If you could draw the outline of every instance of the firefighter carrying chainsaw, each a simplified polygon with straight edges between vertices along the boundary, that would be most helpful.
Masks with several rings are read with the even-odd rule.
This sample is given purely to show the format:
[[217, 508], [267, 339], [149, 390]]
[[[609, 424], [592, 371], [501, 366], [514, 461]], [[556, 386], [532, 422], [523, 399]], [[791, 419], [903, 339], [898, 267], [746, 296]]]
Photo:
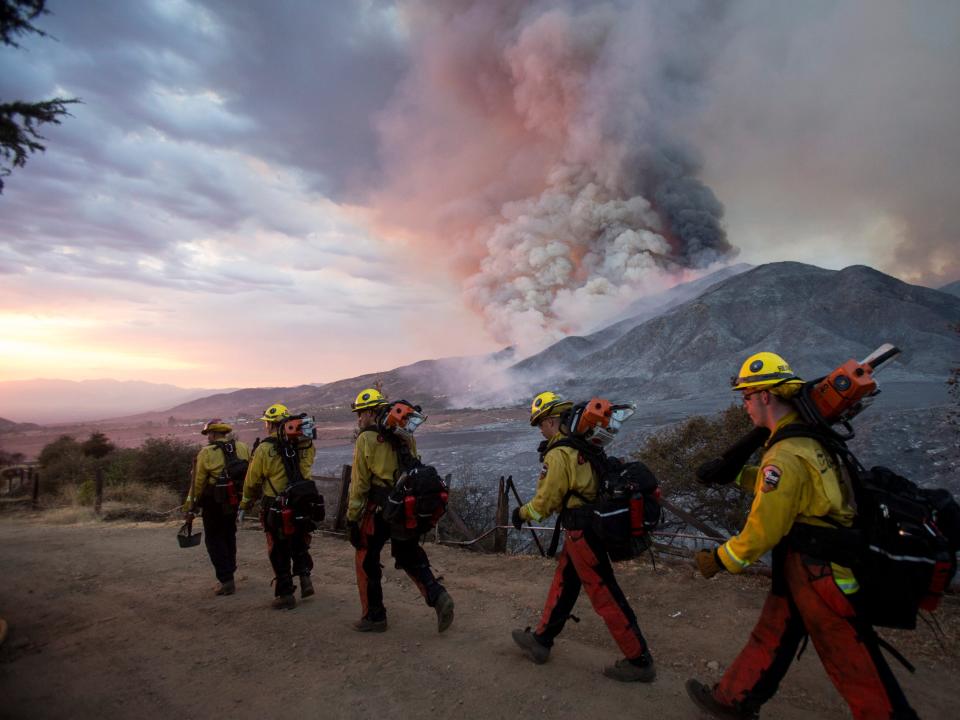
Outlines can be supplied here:
[[249, 447], [232, 436], [232, 426], [219, 419], [212, 419], [204, 425], [201, 432], [209, 442], [196, 455], [194, 477], [183, 507], [187, 526], [191, 525], [199, 505], [203, 522], [205, 543], [218, 583], [213, 590], [216, 596], [232, 595], [235, 591], [237, 510], [250, 455]]
[[312, 532], [324, 517], [324, 501], [310, 475], [315, 453], [313, 442], [317, 433], [312, 418], [302, 415], [291, 415], [286, 406], [278, 403], [270, 406], [261, 417], [268, 435], [255, 449], [244, 484], [240, 518], [254, 499], [262, 493], [260, 517], [266, 536], [269, 559], [274, 573], [275, 596], [271, 607], [277, 609], [293, 609], [296, 605], [294, 575], [299, 576], [301, 600], [315, 593], [311, 577], [313, 562], [309, 552]]
[[419, 541], [423, 533], [435, 524], [446, 508], [447, 488], [435, 469], [420, 462], [413, 433], [426, 418], [418, 407], [404, 401], [388, 402], [378, 390], [370, 388], [360, 392], [351, 407], [357, 416], [358, 431], [354, 451], [346, 517], [350, 542], [356, 551], [356, 572], [362, 615], [352, 626], [357, 632], [384, 632], [387, 628], [387, 614], [383, 599], [380, 553], [389, 539], [396, 568], [404, 570], [415, 584], [429, 606], [436, 611], [438, 632], [445, 632], [454, 620], [454, 601], [433, 573], [426, 554]]
[[[641, 498], [648, 497], [652, 521], [645, 528], [655, 526], [659, 514], [656, 480], [641, 463], [621, 463], [604, 455], [603, 447], [612, 440], [622, 422], [633, 412], [633, 406], [614, 406], [598, 399], [575, 406], [549, 390], [536, 396], [531, 404], [530, 425], [538, 427], [545, 440], [539, 446], [542, 468], [533, 500], [513, 510], [512, 522], [518, 530], [525, 521], [539, 522], [555, 513], [560, 513], [550, 553], [556, 551], [560, 523], [565, 529], [565, 540], [538, 628], [513, 631], [512, 637], [528, 658], [539, 665], [548, 661], [553, 642], [568, 622], [582, 586], [625, 657], [602, 669], [605, 676], [620, 681], [652, 682], [656, 676], [654, 662], [635, 615], [615, 577], [610, 558], [625, 559], [647, 547]], [[630, 493], [620, 493], [622, 487], [630, 487]]]
[[[941, 532], [936, 518], [956, 523], [958, 508], [946, 491], [924, 490], [884, 468], [865, 470], [846, 448], [845, 441], [853, 436], [849, 421], [877, 391], [872, 370], [900, 351], [888, 344], [861, 363], [851, 360], [823, 379], [806, 384], [780, 355], [763, 351], [746, 359], [733, 383], [756, 429], [720, 458], [699, 468], [696, 475], [705, 484], [736, 482], [756, 495], [742, 531], [714, 550], [701, 550], [694, 560], [706, 579], [723, 572], [738, 573], [772, 550], [772, 588], [749, 640], [718, 683], [712, 688], [692, 679], [687, 682], [687, 693], [700, 708], [719, 718], [755, 718], [761, 706], [773, 696], [802, 643], [809, 636], [830, 678], [857, 718], [917, 718], [879, 648], [890, 647], [877, 636], [873, 626], [914, 627], [919, 608], [933, 609], [956, 566], [956, 541]], [[756, 449], [762, 452], [759, 467], [743, 466]]]

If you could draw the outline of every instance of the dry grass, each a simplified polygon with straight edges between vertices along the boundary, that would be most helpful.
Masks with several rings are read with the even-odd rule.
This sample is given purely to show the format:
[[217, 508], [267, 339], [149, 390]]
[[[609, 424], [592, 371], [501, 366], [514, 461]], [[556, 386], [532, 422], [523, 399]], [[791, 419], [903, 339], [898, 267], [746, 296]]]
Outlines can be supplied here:
[[126, 482], [104, 488], [104, 502], [118, 503], [125, 505], [132, 505], [157, 511], [166, 511], [182, 504], [182, 499], [174, 491], [164, 485], [147, 485], [135, 482]]
[[[66, 485], [60, 488], [50, 507], [44, 514], [44, 518], [55, 524], [72, 524], [104, 519], [119, 519], [130, 518], [155, 519], [159, 513], [165, 513], [181, 506], [181, 500], [175, 492], [163, 485], [148, 485], [137, 482], [126, 482], [104, 487], [103, 508], [103, 517], [98, 517], [93, 511], [92, 504], [86, 503], [83, 491], [77, 485]], [[171, 513], [170, 517], [174, 517], [177, 513]]]
[[66, 506], [60, 506], [51, 508], [43, 513], [43, 520], [52, 524], [63, 525], [77, 524], [95, 521], [99, 519], [95, 514], [92, 507], [87, 507], [79, 505], [70, 505]]

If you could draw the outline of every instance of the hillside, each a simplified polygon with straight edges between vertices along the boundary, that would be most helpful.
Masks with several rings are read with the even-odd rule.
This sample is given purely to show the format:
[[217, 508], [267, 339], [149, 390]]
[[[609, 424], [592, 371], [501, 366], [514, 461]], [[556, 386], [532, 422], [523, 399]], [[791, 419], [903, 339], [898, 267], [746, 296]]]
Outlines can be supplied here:
[[883, 342], [894, 342], [904, 351], [897, 363], [884, 370], [885, 381], [942, 383], [952, 360], [960, 354], [960, 337], [949, 327], [960, 319], [960, 297], [910, 284], [861, 265], [835, 271], [787, 261], [744, 270], [740, 265], [673, 289], [651, 300], [641, 312], [589, 335], [567, 337], [542, 352], [514, 364], [485, 357], [450, 358], [422, 361], [411, 365], [316, 386], [241, 390], [200, 399], [167, 410], [176, 417], [250, 416], [276, 401], [316, 413], [346, 408], [358, 390], [380, 380], [393, 397], [408, 397], [432, 408], [485, 407], [522, 403], [540, 387], [553, 384], [572, 395], [614, 391], [647, 401], [694, 399], [705, 395], [722, 396], [730, 376], [748, 354], [761, 349], [775, 349], [788, 358], [798, 372], [811, 378], [824, 373], [850, 357], [862, 358]]
[[1, 417], [0, 418], [0, 434], [14, 432], [34, 430], [38, 429], [40, 426], [34, 423], [20, 423]]
[[[330, 536], [313, 538], [315, 596], [287, 613], [268, 609], [272, 593], [262, 533], [248, 525], [238, 536], [238, 593], [226, 598], [211, 598], [212, 574], [203, 546], [179, 550], [174, 540], [176, 523], [154, 526], [97, 523], [58, 525], [0, 517], [0, 613], [10, 622], [10, 635], [0, 650], [1, 716], [21, 718], [250, 718], [456, 718], [463, 719], [639, 717], [686, 720], [699, 717], [682, 689], [689, 676], [714, 682], [748, 637], [769, 588], [768, 578], [723, 576], [706, 581], [685, 565], [621, 563], [616, 570], [657, 662], [658, 679], [650, 685], [620, 684], [600, 676], [599, 669], [619, 656], [603, 624], [582, 595], [573, 611], [581, 622], [569, 622], [546, 665], [537, 667], [522, 657], [509, 638], [511, 629], [536, 623], [556, 564], [540, 557], [483, 555], [427, 543], [429, 558], [457, 603], [455, 624], [443, 636], [436, 633], [435, 618], [406, 577], [385, 560], [384, 593], [391, 625], [385, 634], [359, 635], [348, 628], [359, 612], [351, 547]], [[924, 624], [916, 631], [882, 633], [918, 667], [914, 676], [893, 662], [893, 669], [921, 718], [953, 718], [958, 701], [960, 609], [954, 596], [937, 615], [945, 636], [942, 647]], [[838, 720], [850, 716], [811, 647], [791, 668], [763, 716], [785, 720]]]
[[943, 382], [953, 359], [960, 354], [960, 336], [949, 327], [960, 318], [960, 298], [903, 282], [862, 265], [834, 271], [796, 263], [777, 263], [761, 266], [717, 284], [699, 297], [637, 326], [612, 343], [577, 343], [578, 357], [568, 352], [555, 358], [551, 349], [517, 364], [516, 371], [538, 371], [566, 384], [574, 393], [613, 386], [649, 400], [694, 396], [724, 388], [744, 357], [762, 349], [776, 350], [787, 358], [796, 371], [810, 378], [825, 373], [849, 357], [862, 358], [883, 342], [892, 342], [905, 351], [895, 364], [884, 371], [884, 380]]
[[206, 388], [182, 388], [174, 385], [136, 381], [98, 380], [73, 381], [53, 379], [35, 379], [0, 382], [0, 413], [16, 422], [48, 423], [85, 421], [160, 410], [194, 398], [208, 396], [217, 391]]
[[955, 281], [939, 288], [940, 291], [960, 297], [960, 281]]

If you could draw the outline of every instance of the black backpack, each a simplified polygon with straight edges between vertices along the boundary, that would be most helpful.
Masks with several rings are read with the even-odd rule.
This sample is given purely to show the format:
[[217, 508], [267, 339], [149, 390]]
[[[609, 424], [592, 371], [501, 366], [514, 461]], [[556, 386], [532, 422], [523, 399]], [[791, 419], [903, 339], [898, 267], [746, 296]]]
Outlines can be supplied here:
[[434, 467], [421, 464], [401, 474], [390, 493], [383, 509], [383, 517], [391, 526], [392, 536], [400, 539], [416, 537], [435, 527], [440, 518], [446, 511], [448, 500], [448, 487]]
[[612, 561], [621, 561], [636, 558], [648, 550], [652, 543], [652, 533], [661, 522], [662, 516], [659, 485], [654, 473], [640, 461], [624, 462], [617, 458], [607, 456], [603, 450], [573, 437], [566, 437], [549, 447], [573, 447], [589, 462], [599, 477], [598, 491], [594, 500], [576, 508], [565, 507], [570, 495], [579, 495], [572, 490], [565, 498], [548, 554], [554, 556], [559, 540], [559, 528], [562, 523], [568, 530], [591, 529], [603, 542]]
[[411, 451], [404, 439], [387, 430], [372, 430], [391, 444], [398, 456], [398, 467], [394, 485], [390, 490], [382, 509], [384, 520], [391, 526], [391, 536], [396, 539], [415, 539], [435, 526], [446, 511], [449, 495], [447, 486], [435, 467], [423, 464]]
[[319, 492], [314, 481], [303, 477], [299, 465], [298, 448], [295, 443], [285, 442], [275, 437], [268, 437], [263, 441], [274, 445], [282, 460], [287, 478], [287, 486], [277, 494], [265, 519], [266, 529], [286, 535], [291, 535], [297, 531], [312, 532], [325, 518], [325, 503], [323, 495]]
[[779, 431], [772, 441], [777, 442], [792, 437], [811, 437], [819, 441], [840, 462], [842, 474], [850, 483], [856, 503], [857, 515], [852, 528], [821, 528], [795, 523], [787, 539], [799, 550], [852, 569], [860, 585], [860, 609], [866, 619], [876, 626], [909, 629], [915, 628], [919, 610], [935, 611], [957, 569], [957, 552], [960, 547], [960, 506], [948, 491], [941, 489], [925, 489], [885, 467], [865, 468], [841, 440], [808, 425], [794, 424]]
[[241, 499], [244, 481], [248, 467], [249, 461], [238, 456], [234, 442], [230, 441], [217, 441], [214, 443], [224, 454], [224, 468], [217, 479], [213, 489], [214, 501], [222, 507], [225, 513], [235, 512]]

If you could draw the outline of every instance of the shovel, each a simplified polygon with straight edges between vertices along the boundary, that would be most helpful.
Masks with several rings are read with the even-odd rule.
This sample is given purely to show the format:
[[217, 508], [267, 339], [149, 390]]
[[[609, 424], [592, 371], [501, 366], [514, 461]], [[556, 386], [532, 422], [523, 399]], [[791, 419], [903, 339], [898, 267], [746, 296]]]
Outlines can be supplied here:
[[177, 539], [180, 547], [185, 548], [194, 547], [200, 544], [202, 536], [202, 531], [192, 535], [192, 521], [187, 521], [182, 525], [177, 534]]

